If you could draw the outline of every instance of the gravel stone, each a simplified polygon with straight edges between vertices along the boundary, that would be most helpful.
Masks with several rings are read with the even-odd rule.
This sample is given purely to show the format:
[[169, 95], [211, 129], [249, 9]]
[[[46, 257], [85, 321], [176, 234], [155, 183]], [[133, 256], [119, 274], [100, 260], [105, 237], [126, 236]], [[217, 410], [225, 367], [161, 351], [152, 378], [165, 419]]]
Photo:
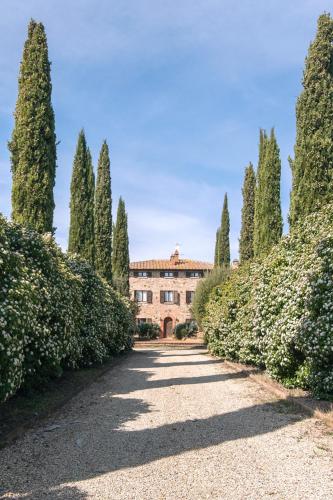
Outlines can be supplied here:
[[279, 399], [247, 377], [247, 373], [233, 373], [222, 362], [207, 355], [204, 350], [173, 350], [157, 349], [136, 350], [120, 364], [74, 398], [43, 425], [28, 432], [13, 445], [0, 451], [0, 498], [69, 500], [100, 499], [134, 500], [225, 499], [239, 500], [276, 499], [307, 500], [333, 499], [333, 435], [324, 424], [301, 413], [287, 402]]

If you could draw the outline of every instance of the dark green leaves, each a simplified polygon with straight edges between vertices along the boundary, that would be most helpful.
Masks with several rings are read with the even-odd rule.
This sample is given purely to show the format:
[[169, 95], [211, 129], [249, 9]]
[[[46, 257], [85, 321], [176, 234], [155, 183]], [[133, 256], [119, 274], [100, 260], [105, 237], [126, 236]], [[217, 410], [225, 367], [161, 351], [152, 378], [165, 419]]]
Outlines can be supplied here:
[[44, 26], [31, 20], [28, 31], [28, 37], [25, 43], [19, 78], [19, 90], [15, 113], [15, 125], [9, 145], [13, 177], [12, 196], [12, 216], [15, 221], [32, 227], [40, 232], [52, 232], [54, 204], [53, 190], [55, 181], [56, 159], [56, 142], [54, 116], [51, 100], [52, 87], [51, 82], [47, 41]]

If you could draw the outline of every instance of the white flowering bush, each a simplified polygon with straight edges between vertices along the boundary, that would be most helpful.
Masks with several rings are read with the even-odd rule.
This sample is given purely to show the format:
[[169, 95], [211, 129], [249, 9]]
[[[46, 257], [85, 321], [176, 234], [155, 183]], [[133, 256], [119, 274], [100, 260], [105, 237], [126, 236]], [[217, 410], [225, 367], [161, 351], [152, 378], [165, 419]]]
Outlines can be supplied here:
[[210, 350], [217, 355], [230, 359], [263, 367], [274, 377], [289, 387], [298, 387], [309, 389], [318, 394], [333, 392], [333, 208], [331, 204], [320, 212], [310, 216], [289, 235], [283, 238], [264, 260], [252, 263], [233, 272], [227, 283], [214, 289], [211, 294], [203, 324], [206, 337]]
[[131, 348], [134, 328], [134, 319], [130, 303], [116, 292], [84, 262], [74, 257], [63, 254], [50, 235], [41, 236], [33, 231], [8, 222], [0, 215], [0, 401], [4, 401], [21, 387], [41, 382], [51, 376], [58, 376], [65, 367], [74, 368], [104, 361], [109, 355]]

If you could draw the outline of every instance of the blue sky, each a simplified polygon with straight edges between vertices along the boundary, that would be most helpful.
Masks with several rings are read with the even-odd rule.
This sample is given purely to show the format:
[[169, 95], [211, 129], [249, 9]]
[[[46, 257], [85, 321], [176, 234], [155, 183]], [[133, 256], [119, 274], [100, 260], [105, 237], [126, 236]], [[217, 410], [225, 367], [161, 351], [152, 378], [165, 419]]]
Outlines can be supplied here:
[[216, 229], [219, 224], [224, 192], [228, 192], [231, 220], [231, 256], [237, 259], [242, 199], [241, 190], [244, 169], [250, 160], [256, 165], [259, 128], [275, 127], [282, 158], [282, 204], [285, 221], [288, 212], [290, 177], [288, 155], [292, 155], [295, 136], [295, 103], [300, 90], [305, 55], [315, 33], [317, 16], [324, 11], [332, 11], [332, 0], [127, 0], [1, 0], [0, 26], [0, 211], [9, 217], [11, 180], [7, 142], [11, 134], [17, 90], [17, 78], [28, 21], [32, 17], [45, 24], [52, 64], [53, 99], [58, 145], [58, 163], [55, 193], [56, 209], [55, 213], [56, 239], [66, 249], [69, 219], [69, 189], [73, 156], [79, 130], [84, 127], [96, 166], [100, 145], [105, 137], [110, 145], [114, 212], [120, 194], [125, 198], [129, 215], [130, 250], [132, 260], [168, 257], [176, 243], [180, 243], [182, 256], [211, 261], [213, 257]]

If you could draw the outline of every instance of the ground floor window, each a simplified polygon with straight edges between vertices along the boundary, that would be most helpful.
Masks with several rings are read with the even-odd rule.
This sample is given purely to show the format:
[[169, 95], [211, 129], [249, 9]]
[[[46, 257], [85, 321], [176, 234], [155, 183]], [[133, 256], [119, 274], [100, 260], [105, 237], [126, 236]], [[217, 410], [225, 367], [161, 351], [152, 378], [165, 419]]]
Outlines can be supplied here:
[[137, 320], [136, 320], [138, 325], [145, 323], [152, 323], [152, 319], [150, 318], [137, 318]]

